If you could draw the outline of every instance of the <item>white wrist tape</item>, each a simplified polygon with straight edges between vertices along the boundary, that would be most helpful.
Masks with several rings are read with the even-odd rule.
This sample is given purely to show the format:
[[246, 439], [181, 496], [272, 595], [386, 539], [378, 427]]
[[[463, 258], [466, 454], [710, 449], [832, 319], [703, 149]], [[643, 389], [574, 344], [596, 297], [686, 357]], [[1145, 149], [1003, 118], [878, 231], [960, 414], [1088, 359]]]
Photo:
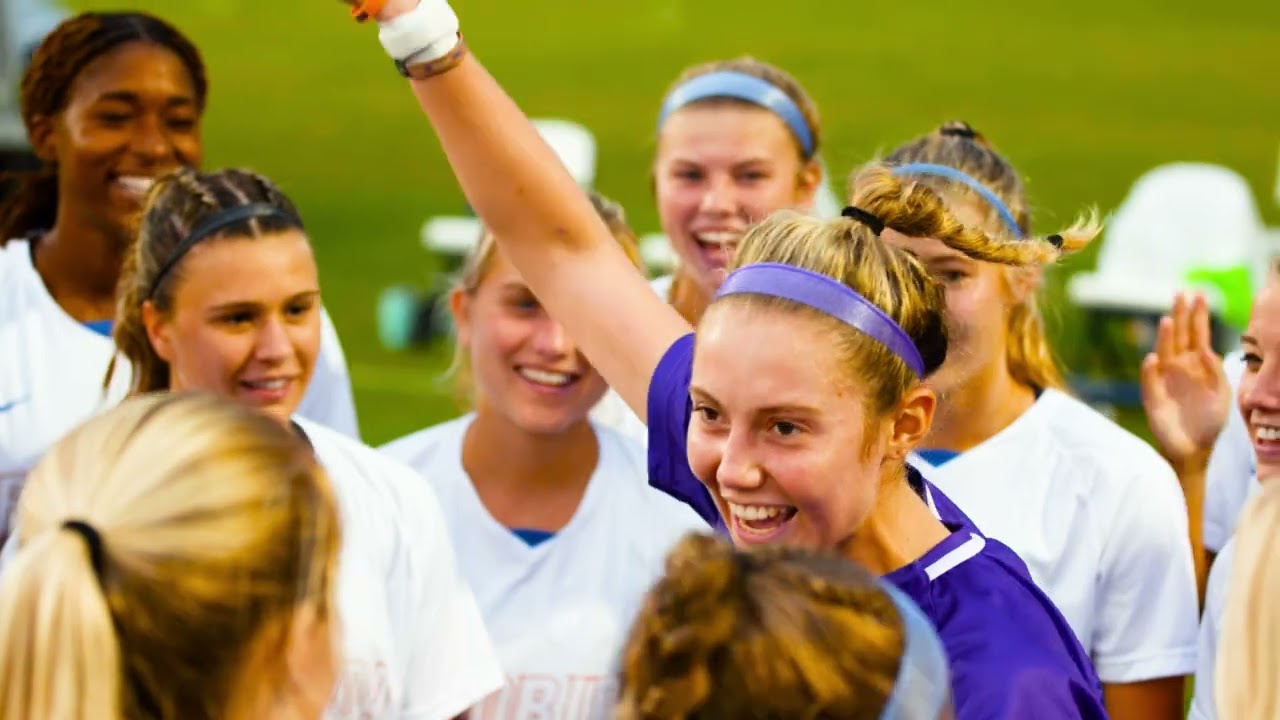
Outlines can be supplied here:
[[446, 0], [421, 0], [414, 9], [385, 23], [379, 23], [379, 39], [388, 55], [394, 60], [401, 61], [427, 62], [441, 58], [450, 52], [458, 43], [459, 19]]

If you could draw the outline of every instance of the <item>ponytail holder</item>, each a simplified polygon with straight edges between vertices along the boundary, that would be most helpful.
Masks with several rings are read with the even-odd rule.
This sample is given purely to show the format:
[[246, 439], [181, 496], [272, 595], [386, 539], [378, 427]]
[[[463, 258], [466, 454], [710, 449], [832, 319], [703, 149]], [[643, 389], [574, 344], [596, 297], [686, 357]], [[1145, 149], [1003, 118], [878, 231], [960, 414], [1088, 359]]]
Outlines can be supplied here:
[[362, 23], [375, 16], [385, 7], [386, 0], [362, 0], [351, 7], [351, 16], [358, 22]]
[[847, 206], [842, 211], [842, 216], [856, 220], [869, 228], [875, 236], [880, 236], [885, 228], [885, 222], [874, 214], [870, 212], [855, 206]]
[[85, 521], [73, 519], [62, 522], [62, 529], [71, 531], [80, 536], [86, 544], [89, 554], [92, 568], [100, 581], [105, 568], [105, 557], [100, 534], [90, 525]]
[[968, 139], [975, 139], [977, 135], [976, 131], [966, 124], [956, 126], [945, 126], [938, 132], [944, 136], [951, 136], [960, 137]]
[[1060, 249], [1063, 247], [1064, 241], [1060, 234], [1054, 234], [1047, 237], [1047, 241], [1055, 247], [1055, 248]]

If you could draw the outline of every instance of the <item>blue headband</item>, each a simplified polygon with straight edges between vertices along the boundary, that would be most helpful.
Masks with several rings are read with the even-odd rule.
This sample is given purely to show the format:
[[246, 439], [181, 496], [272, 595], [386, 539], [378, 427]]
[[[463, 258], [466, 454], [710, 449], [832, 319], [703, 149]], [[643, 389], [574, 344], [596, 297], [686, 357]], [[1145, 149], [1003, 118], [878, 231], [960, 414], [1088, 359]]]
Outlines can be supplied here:
[[813, 134], [803, 113], [796, 103], [780, 88], [760, 78], [734, 71], [719, 71], [698, 76], [676, 87], [665, 99], [659, 117], [658, 126], [661, 127], [673, 112], [693, 102], [713, 98], [732, 98], [752, 103], [772, 112], [783, 120], [800, 143], [806, 157], [811, 157], [815, 151]]
[[887, 582], [882, 582], [881, 587], [893, 601], [902, 620], [904, 639], [904, 648], [894, 688], [879, 720], [937, 720], [950, 699], [950, 675], [944, 650], [933, 625], [913, 601]]
[[716, 293], [715, 298], [736, 294], [752, 293], [787, 299], [813, 308], [839, 320], [873, 338], [897, 356], [920, 378], [926, 374], [923, 360], [910, 336], [877, 306], [847, 286], [825, 275], [795, 266], [777, 263], [756, 263], [742, 267], [729, 274]]
[[943, 177], [966, 185], [985, 200], [992, 207], [996, 210], [1004, 223], [1015, 237], [1021, 239], [1023, 234], [1013, 214], [1001, 199], [991, 190], [973, 177], [954, 168], [942, 165], [927, 163], [910, 163], [904, 165], [893, 167], [893, 174], [898, 176], [908, 174]]

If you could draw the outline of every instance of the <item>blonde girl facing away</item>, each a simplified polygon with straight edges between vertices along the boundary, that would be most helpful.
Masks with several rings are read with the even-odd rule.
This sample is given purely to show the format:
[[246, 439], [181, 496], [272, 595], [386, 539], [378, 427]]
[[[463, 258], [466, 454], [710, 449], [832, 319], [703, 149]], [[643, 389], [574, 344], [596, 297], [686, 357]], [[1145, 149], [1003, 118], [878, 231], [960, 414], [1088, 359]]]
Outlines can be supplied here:
[[0, 634], [6, 646], [0, 657], [0, 718], [57, 718], [61, 720], [234, 720], [256, 718], [319, 720], [341, 663], [333, 593], [340, 536], [337, 512], [329, 482], [304, 441], [278, 424], [227, 401], [206, 395], [166, 394], [134, 398], [78, 427], [56, 444], [33, 470], [18, 509], [21, 546], [0, 582]]
[[[927, 382], [939, 397], [938, 411], [912, 462], [985, 532], [1007, 544], [1027, 563], [1032, 575], [1066, 617], [1087, 650], [1104, 684], [1109, 714], [1117, 720], [1174, 719], [1183, 713], [1183, 677], [1195, 669], [1197, 590], [1188, 534], [1188, 512], [1173, 469], [1151, 446], [1068, 394], [1048, 343], [1036, 298], [1044, 266], [1011, 267], [983, 259], [932, 236], [924, 236], [888, 222], [884, 239], [915, 254], [946, 290], [948, 360]], [[1029, 204], [1020, 175], [988, 141], [965, 123], [952, 122], [891, 152], [885, 159], [897, 179], [929, 189], [958, 220], [1011, 250], [1037, 241], [1031, 233]], [[1098, 232], [1095, 224], [1084, 222], [1051, 238], [1065, 254], [1084, 248]]]
[[920, 236], [934, 236], [988, 259], [1022, 265], [1051, 260], [1059, 251], [1045, 239], [1010, 248], [956, 222], [931, 192], [915, 183], [902, 183], [885, 167], [871, 167], [859, 182], [860, 194], [845, 216], [827, 222], [788, 212], [775, 213], [744, 236], [731, 271], [693, 332], [691, 324], [653, 292], [527, 119], [459, 41], [457, 16], [444, 0], [388, 0], [375, 11], [381, 42], [411, 80], [410, 87], [437, 134], [469, 200], [528, 286], [633, 410], [648, 423], [649, 482], [688, 504], [743, 546], [778, 544], [830, 549], [882, 576], [926, 612], [942, 640], [953, 672], [952, 691], [957, 718], [1104, 718], [1100, 685], [1074, 634], [1013, 553], [966, 523], [940, 520], [928, 505], [928, 485], [905, 465], [906, 455], [928, 431], [936, 397], [923, 381], [943, 363], [948, 352], [942, 291], [913, 257], [877, 237], [891, 223]]
[[[663, 556], [683, 533], [708, 526], [685, 505], [647, 485], [644, 447], [587, 417], [605, 390], [605, 385], [561, 325], [550, 317], [508, 260], [492, 234], [486, 233], [465, 263], [450, 302], [455, 320], [460, 391], [470, 399], [471, 411], [460, 418], [399, 438], [382, 451], [416, 469], [440, 499], [462, 572], [477, 598], [508, 680], [507, 687], [470, 711], [471, 720], [540, 716], [563, 718], [603, 717], [616, 689], [612, 671], [626, 632], [642, 596], [661, 571]], [[593, 206], [638, 269], [638, 247], [619, 206], [593, 193]]]

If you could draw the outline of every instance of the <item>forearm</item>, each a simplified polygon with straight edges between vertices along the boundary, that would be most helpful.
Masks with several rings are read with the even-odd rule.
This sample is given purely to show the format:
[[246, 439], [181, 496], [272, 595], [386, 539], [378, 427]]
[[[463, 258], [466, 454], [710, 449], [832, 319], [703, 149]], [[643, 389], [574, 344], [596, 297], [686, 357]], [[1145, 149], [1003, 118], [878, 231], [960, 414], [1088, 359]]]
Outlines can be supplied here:
[[410, 81], [413, 92], [436, 133], [468, 201], [493, 232], [504, 240], [504, 250], [511, 251], [542, 252], [559, 248], [575, 251], [613, 244], [608, 230], [560, 161], [512, 99], [473, 56], [468, 55], [459, 66], [438, 76]]
[[1189, 535], [1200, 607], [1203, 608], [1210, 562], [1203, 541], [1203, 525], [1207, 463], [1207, 457], [1179, 463], [1174, 466], [1185, 498], [1188, 513]]

